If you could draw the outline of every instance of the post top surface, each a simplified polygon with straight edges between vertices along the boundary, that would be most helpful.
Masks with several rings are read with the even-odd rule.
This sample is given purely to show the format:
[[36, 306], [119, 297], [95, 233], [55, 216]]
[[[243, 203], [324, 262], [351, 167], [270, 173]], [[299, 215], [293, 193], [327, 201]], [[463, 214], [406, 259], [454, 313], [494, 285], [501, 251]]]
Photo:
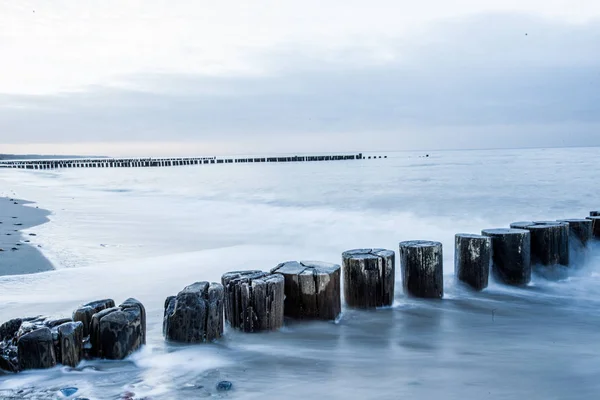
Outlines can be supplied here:
[[291, 274], [312, 273], [324, 273], [329, 274], [335, 272], [336, 270], [340, 270], [340, 265], [336, 264], [323, 262], [319, 261], [289, 261], [280, 264], [271, 270], [271, 273]]
[[394, 251], [390, 250], [378, 248], [367, 248], [365, 249], [355, 249], [346, 251], [342, 253], [342, 258], [363, 259], [389, 257], [394, 255]]
[[489, 238], [486, 236], [478, 234], [464, 233], [457, 233], [455, 236], [455, 238], [460, 238], [479, 239], [483, 239], [487, 240]]
[[404, 241], [399, 244], [401, 248], [406, 247], [440, 247], [442, 246], [441, 242], [425, 240], [412, 240], [410, 241]]
[[529, 234], [529, 231], [525, 229], [509, 228], [496, 228], [494, 229], [488, 229], [482, 230], [482, 234], [485, 235], [492, 235], [496, 236], [507, 235], [520, 235]]

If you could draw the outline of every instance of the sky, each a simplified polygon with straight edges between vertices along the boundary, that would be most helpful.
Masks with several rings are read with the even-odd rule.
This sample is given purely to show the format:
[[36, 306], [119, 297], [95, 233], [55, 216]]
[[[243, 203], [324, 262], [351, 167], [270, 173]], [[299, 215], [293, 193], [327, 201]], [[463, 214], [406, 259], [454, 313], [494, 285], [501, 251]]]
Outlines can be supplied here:
[[596, 0], [491, 0], [421, 1], [377, 0], [234, 1], [84, 0], [26, 1], [0, 0], [0, 153], [92, 154], [122, 156], [197, 155], [289, 152], [426, 150], [474, 148], [600, 146], [600, 3]]

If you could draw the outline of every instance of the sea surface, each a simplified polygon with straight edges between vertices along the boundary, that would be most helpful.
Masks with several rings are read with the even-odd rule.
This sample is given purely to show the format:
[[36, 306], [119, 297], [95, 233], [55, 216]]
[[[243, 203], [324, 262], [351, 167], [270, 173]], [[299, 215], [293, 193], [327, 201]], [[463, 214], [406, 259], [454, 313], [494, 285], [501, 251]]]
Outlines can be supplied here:
[[[583, 218], [600, 206], [598, 187], [600, 148], [464, 151], [383, 153], [387, 158], [355, 161], [267, 164], [226, 164], [160, 168], [105, 169], [77, 169], [46, 171], [0, 170], [0, 195], [25, 199], [50, 212], [50, 222], [25, 230], [57, 270], [35, 274], [0, 277], [0, 320], [41, 314], [68, 315], [81, 303], [109, 297], [118, 303], [132, 296], [145, 303], [148, 314], [148, 345], [124, 361], [85, 361], [76, 370], [65, 367], [0, 376], [0, 398], [62, 398], [57, 390], [70, 386], [78, 388], [77, 396], [93, 399], [194, 399], [206, 397], [240, 399], [306, 399], [310, 398], [479, 400], [484, 399], [596, 399], [600, 397], [600, 252], [595, 245], [576, 259], [564, 279], [551, 281], [536, 275], [528, 288], [511, 288], [492, 281], [483, 293], [475, 293], [455, 282], [453, 268], [455, 233], [479, 233], [482, 229], [506, 227], [513, 221]], [[243, 334], [227, 329], [222, 341], [210, 345], [182, 346], [165, 343], [161, 335], [164, 299], [197, 280], [219, 281], [224, 272], [242, 269], [269, 269], [287, 260], [317, 260], [340, 263], [343, 250], [377, 246], [398, 251], [398, 242], [414, 239], [438, 240], [444, 244], [444, 300], [416, 300], [403, 296], [398, 264], [394, 306], [370, 311], [344, 310], [339, 321], [311, 323], [288, 321], [282, 331], [262, 334]], [[215, 390], [220, 380], [232, 381], [234, 390], [225, 393]]]

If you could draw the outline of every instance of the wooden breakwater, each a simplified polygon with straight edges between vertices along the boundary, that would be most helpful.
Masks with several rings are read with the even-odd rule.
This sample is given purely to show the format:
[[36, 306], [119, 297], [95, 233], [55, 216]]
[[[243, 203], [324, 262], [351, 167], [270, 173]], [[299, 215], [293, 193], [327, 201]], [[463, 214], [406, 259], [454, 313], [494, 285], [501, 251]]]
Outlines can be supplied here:
[[[192, 343], [212, 342], [222, 337], [225, 325], [243, 332], [277, 331], [284, 326], [286, 318], [300, 320], [338, 320], [342, 310], [341, 281], [345, 282], [343, 295], [347, 308], [372, 309], [393, 306], [396, 277], [396, 254], [393, 250], [364, 248], [343, 251], [342, 265], [317, 261], [289, 261], [279, 264], [268, 272], [261, 270], [226, 271], [219, 282], [198, 281], [187, 286], [176, 295], [166, 297], [163, 316], [163, 337], [169, 342]], [[146, 309], [136, 298], [130, 298], [116, 308], [113, 299], [96, 300], [81, 306], [69, 317], [56, 319], [47, 317], [15, 318], [0, 325], [0, 370], [16, 372], [32, 369], [52, 368], [58, 364], [75, 367], [84, 359], [124, 359], [146, 343]], [[600, 240], [600, 211], [591, 211], [590, 217], [557, 221], [526, 221], [512, 223], [510, 228], [483, 229], [480, 234], [455, 234], [455, 277], [476, 291], [486, 290], [490, 271], [498, 283], [523, 287], [529, 284], [534, 266], [541, 276], [553, 279], [567, 277], [576, 265], [571, 261], [572, 255], [587, 253], [590, 242]], [[404, 296], [430, 299], [443, 299], [444, 284], [442, 243], [428, 240], [410, 240], [399, 243], [400, 267]], [[218, 390], [230, 390], [231, 382], [219, 382]]]
[[355, 154], [313, 155], [265, 157], [235, 158], [201, 157], [157, 158], [100, 158], [78, 159], [55, 159], [33, 160], [0, 160], [0, 168], [12, 168], [40, 170], [66, 168], [121, 168], [144, 167], [165, 167], [216, 164], [261, 163], [311, 162], [357, 160], [383, 158], [387, 158], [387, 156], [365, 156], [361, 153]]

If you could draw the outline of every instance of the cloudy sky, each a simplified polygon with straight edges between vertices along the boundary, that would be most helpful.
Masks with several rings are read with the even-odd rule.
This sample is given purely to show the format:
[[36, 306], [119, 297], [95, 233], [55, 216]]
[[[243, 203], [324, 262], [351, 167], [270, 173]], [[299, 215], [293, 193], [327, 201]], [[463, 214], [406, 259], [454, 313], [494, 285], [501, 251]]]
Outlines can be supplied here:
[[188, 155], [317, 151], [393, 150], [573, 146], [600, 145], [600, 0], [426, 0], [412, 1], [390, 0], [222, 0], [218, 1], [190, 0], [56, 0], [52, 1], [0, 0], [0, 152], [76, 153], [119, 155]]

